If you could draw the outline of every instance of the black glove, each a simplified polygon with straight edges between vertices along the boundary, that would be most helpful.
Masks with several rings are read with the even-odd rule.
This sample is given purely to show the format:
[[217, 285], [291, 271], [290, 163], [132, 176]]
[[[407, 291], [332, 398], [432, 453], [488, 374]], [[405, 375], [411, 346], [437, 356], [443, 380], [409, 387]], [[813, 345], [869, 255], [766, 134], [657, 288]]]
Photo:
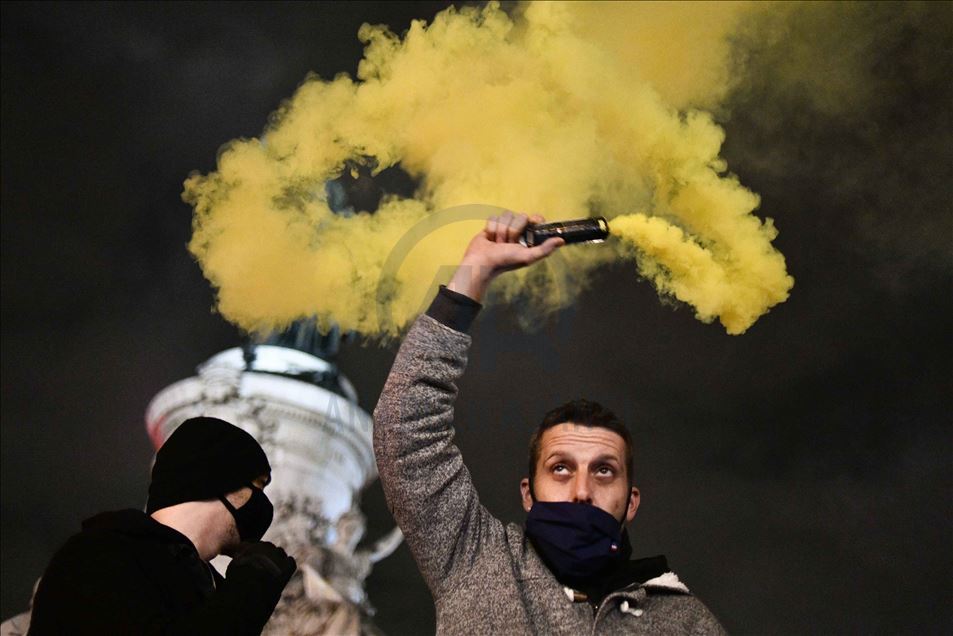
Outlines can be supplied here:
[[273, 582], [280, 583], [281, 589], [288, 582], [297, 568], [295, 559], [287, 554], [284, 549], [269, 542], [242, 543], [235, 551], [233, 559], [226, 570], [226, 580], [230, 579], [235, 574], [250, 574], [267, 575]]

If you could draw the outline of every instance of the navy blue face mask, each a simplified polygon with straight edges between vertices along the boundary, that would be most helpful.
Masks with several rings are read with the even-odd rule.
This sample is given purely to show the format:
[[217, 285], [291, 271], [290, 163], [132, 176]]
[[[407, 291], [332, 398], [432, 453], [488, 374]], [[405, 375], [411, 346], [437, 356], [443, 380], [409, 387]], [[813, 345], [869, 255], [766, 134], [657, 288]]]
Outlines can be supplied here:
[[558, 580], [576, 584], [587, 581], [609, 570], [614, 564], [628, 560], [631, 550], [627, 535], [623, 532], [622, 523], [610, 514], [593, 505], [569, 502], [545, 502], [535, 501], [528, 514], [524, 530], [543, 560], [552, 571]]

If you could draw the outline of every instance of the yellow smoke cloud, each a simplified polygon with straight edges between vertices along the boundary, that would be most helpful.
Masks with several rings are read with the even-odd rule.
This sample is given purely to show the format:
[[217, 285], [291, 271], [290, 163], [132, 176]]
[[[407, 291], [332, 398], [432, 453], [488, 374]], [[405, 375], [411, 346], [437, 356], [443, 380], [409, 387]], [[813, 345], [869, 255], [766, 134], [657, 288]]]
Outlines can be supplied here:
[[[712, 1], [703, 0], [672, 2], [643, 1], [639, 2], [588, 2], [575, 4], [572, 8], [574, 30], [584, 39], [596, 42], [609, 51], [618, 62], [625, 81], [651, 84], [667, 104], [675, 108], [715, 108], [733, 86], [730, 64], [730, 35], [735, 33], [745, 19], [764, 13], [767, 7], [764, 2]], [[780, 12], [784, 7], [771, 7], [772, 14]]]
[[[413, 318], [433, 284], [444, 281], [479, 224], [455, 222], [421, 236], [396, 269], [388, 272], [394, 251], [406, 235], [443, 209], [474, 203], [545, 214], [551, 220], [600, 214], [610, 217], [612, 232], [624, 238], [598, 247], [561, 250], [565, 266], [542, 265], [501, 277], [499, 296], [525, 299], [526, 316], [537, 316], [572, 302], [592, 269], [608, 261], [635, 255], [640, 273], [664, 292], [692, 305], [701, 320], [719, 319], [729, 333], [741, 333], [771, 306], [785, 300], [794, 281], [786, 274], [783, 256], [770, 245], [776, 230], [753, 215], [759, 199], [728, 174], [719, 154], [724, 132], [705, 113], [674, 108], [717, 99], [726, 84], [684, 81], [699, 69], [713, 68], [710, 78], [723, 78], [723, 35], [746, 5], [726, 5], [707, 37], [692, 38], [720, 4], [712, 5], [693, 18], [681, 5], [653, 5], [652, 18], [639, 4], [533, 3], [523, 5], [514, 18], [492, 3], [483, 8], [447, 9], [428, 25], [415, 21], [402, 40], [383, 27], [364, 25], [358, 35], [367, 46], [355, 80], [343, 75], [329, 81], [310, 76], [275, 114], [260, 139], [234, 140], [221, 151], [217, 171], [188, 178], [183, 196], [195, 209], [191, 250], [218, 291], [218, 308], [227, 319], [250, 331], [268, 331], [309, 315], [369, 335], [394, 335]], [[376, 171], [398, 164], [422, 184], [413, 199], [385, 198], [374, 214], [335, 215], [324, 196], [324, 182], [340, 175], [347, 163], [371, 158]], [[647, 39], [662, 23], [677, 40], [686, 69], [653, 66], [670, 43]], [[612, 22], [630, 27], [599, 39], [606, 9], [612, 12]]]

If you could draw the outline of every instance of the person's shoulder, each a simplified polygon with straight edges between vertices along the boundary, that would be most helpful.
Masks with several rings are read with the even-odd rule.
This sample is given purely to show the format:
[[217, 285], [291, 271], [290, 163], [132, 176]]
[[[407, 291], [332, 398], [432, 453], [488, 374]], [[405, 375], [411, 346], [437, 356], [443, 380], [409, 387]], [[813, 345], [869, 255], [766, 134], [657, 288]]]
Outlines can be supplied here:
[[720, 623], [708, 607], [685, 586], [674, 573], [670, 572], [642, 584], [646, 592], [646, 601], [655, 615], [663, 617], [663, 623], [691, 633], [719, 635], [725, 633]]
[[56, 553], [54, 559], [69, 559], [96, 558], [112, 553], [123, 552], [140, 539], [150, 535], [150, 520], [143, 512], [135, 510], [122, 510], [101, 513], [84, 521], [80, 531], [70, 536]]
[[82, 524], [83, 531], [143, 532], [153, 528], [158, 523], [143, 511], [135, 509], [122, 509], [102, 512], [84, 520]]

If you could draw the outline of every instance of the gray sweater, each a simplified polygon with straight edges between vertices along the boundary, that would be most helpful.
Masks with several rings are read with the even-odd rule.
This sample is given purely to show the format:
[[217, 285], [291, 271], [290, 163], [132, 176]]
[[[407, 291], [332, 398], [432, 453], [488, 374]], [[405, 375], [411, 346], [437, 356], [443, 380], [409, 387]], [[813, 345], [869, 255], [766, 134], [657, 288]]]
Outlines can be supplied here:
[[504, 525], [482, 506], [460, 452], [454, 443], [453, 415], [457, 389], [455, 383], [465, 370], [471, 338], [426, 315], [418, 318], [402, 344], [374, 413], [374, 443], [379, 471], [387, 502], [435, 599], [438, 634], [720, 634], [725, 633], [711, 612], [670, 572], [640, 584], [636, 583], [607, 595], [597, 607], [573, 599], [573, 591], [563, 587], [538, 556], [519, 524]]

